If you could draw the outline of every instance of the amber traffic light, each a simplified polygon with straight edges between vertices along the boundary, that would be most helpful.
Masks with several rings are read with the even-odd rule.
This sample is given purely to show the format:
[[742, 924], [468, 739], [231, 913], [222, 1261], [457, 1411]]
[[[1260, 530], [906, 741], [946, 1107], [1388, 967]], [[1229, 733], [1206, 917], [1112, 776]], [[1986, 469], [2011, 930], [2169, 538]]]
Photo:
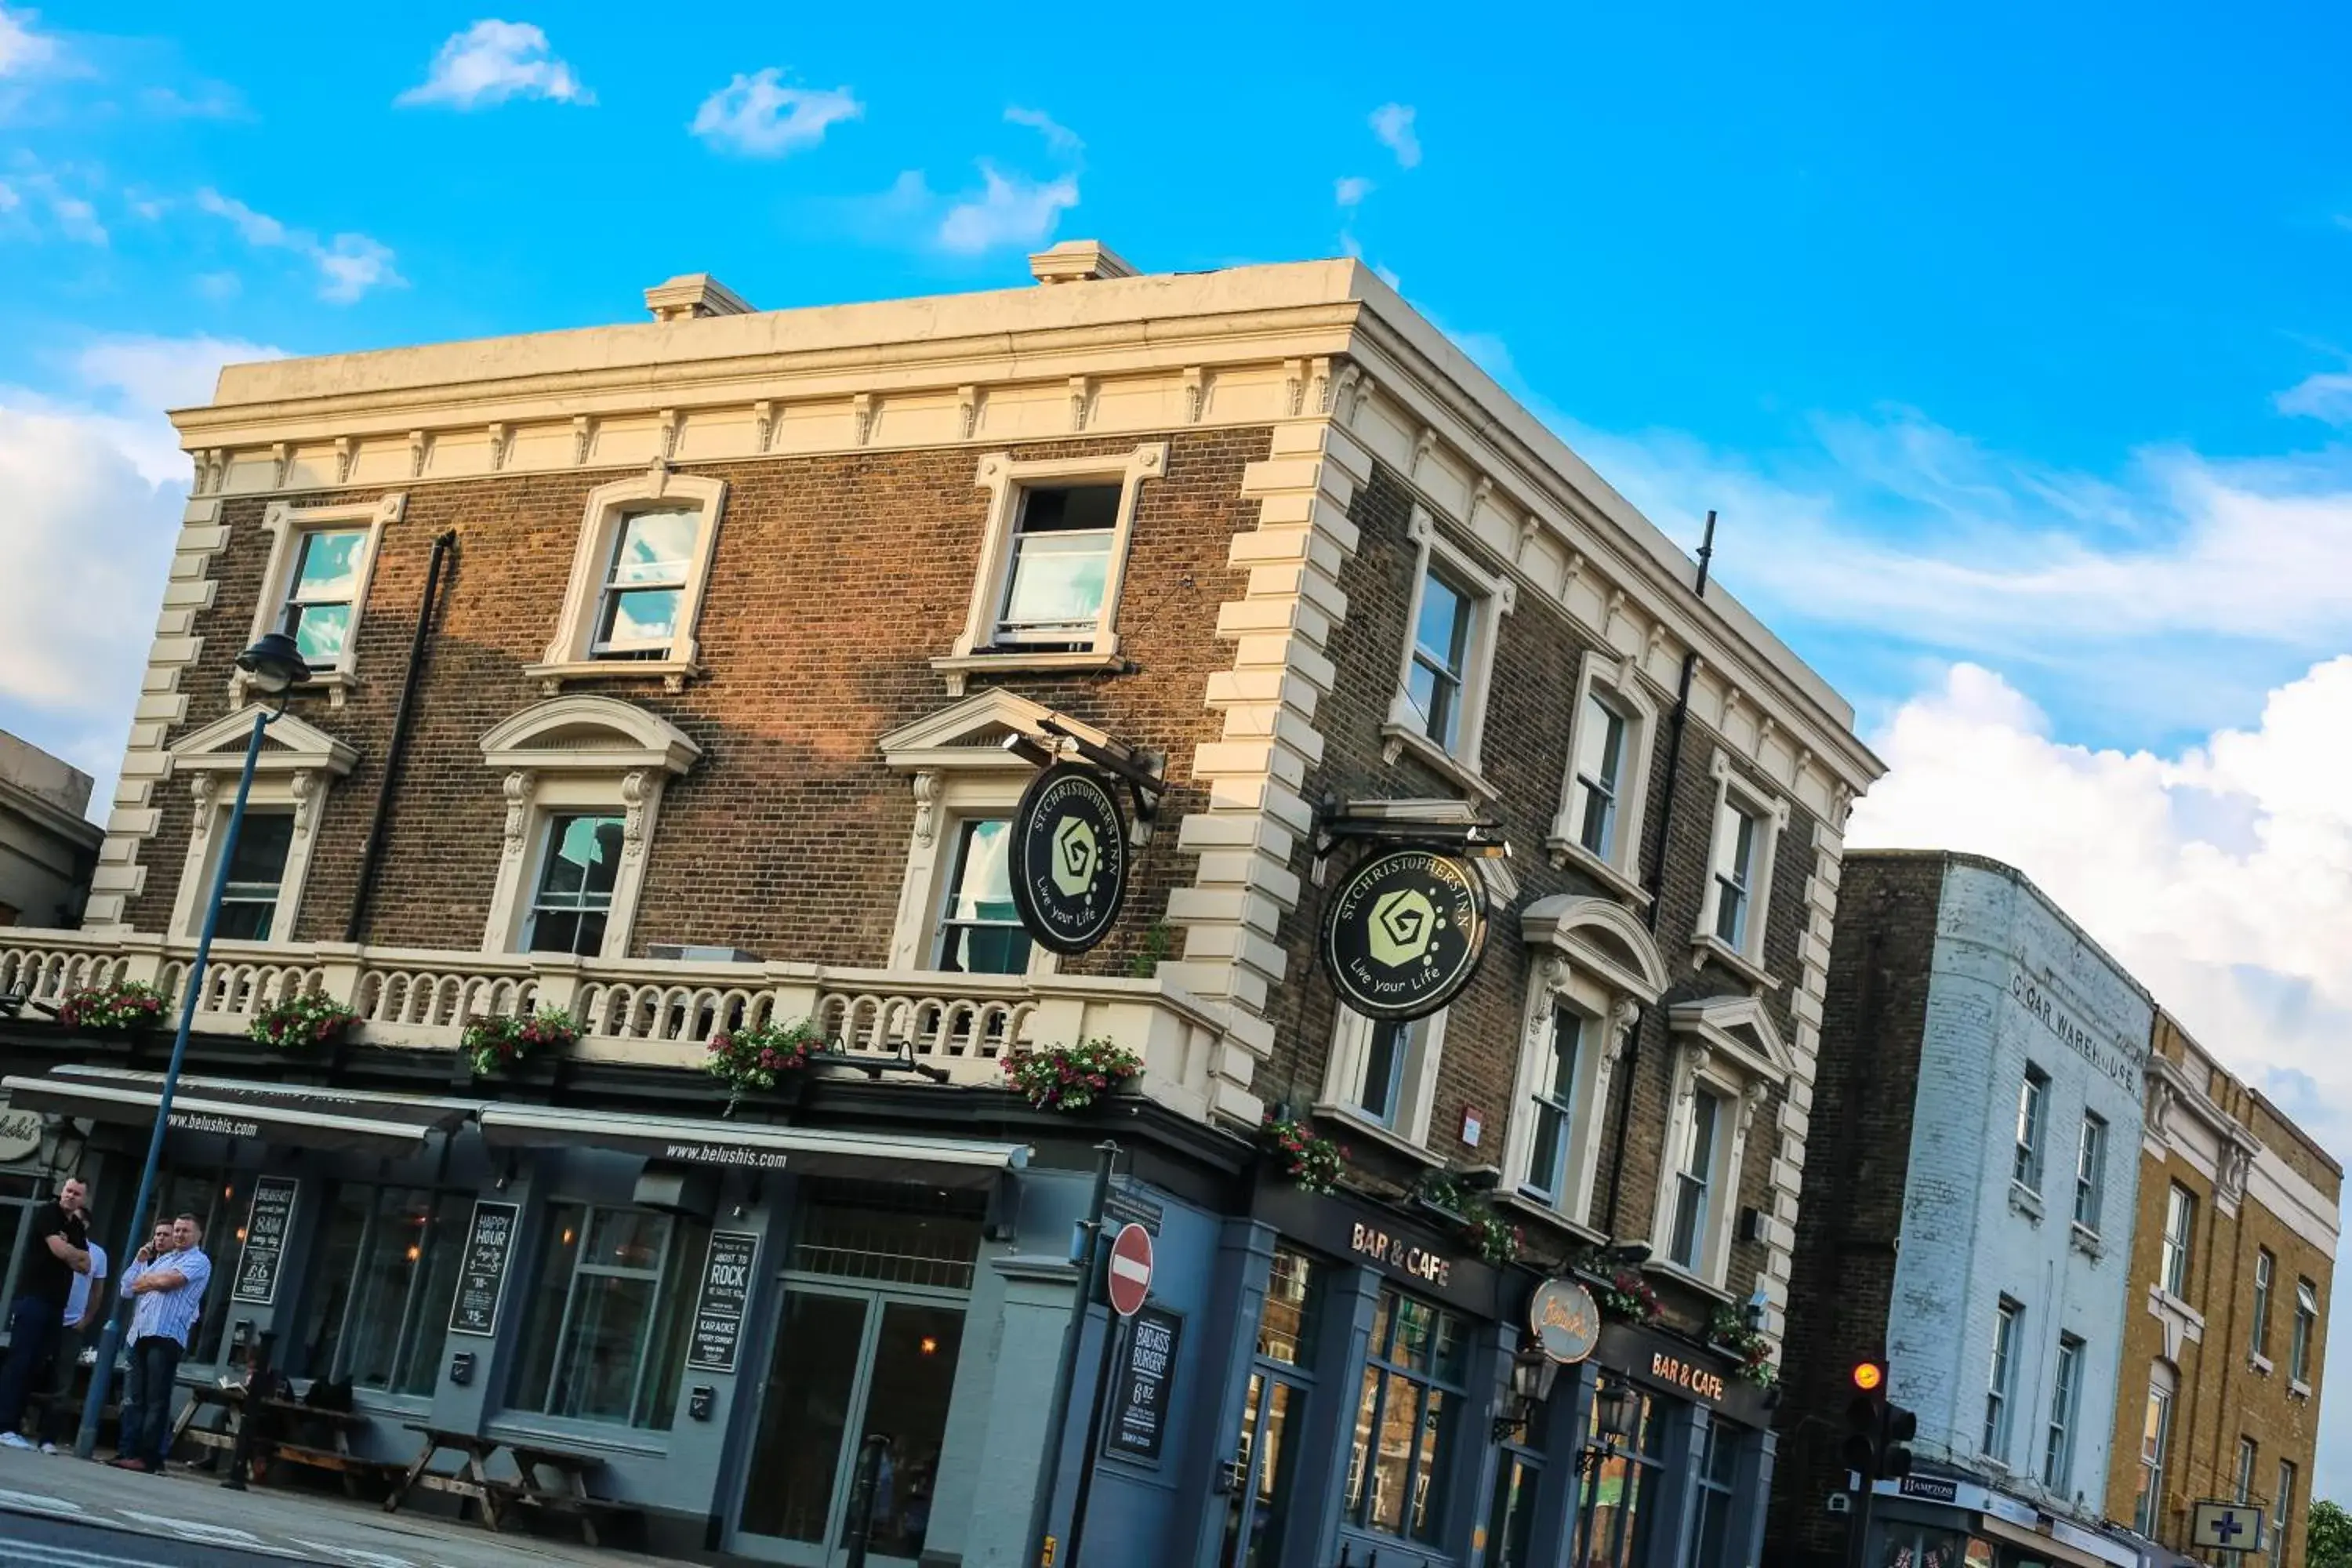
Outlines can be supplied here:
[[1852, 1374], [1853, 1385], [1864, 1393], [1876, 1394], [1884, 1388], [1885, 1382], [1885, 1370], [1884, 1364], [1875, 1361], [1864, 1361], [1854, 1365]]
[[1864, 1490], [1877, 1479], [1897, 1480], [1910, 1473], [1913, 1457], [1906, 1445], [1916, 1436], [1917, 1424], [1915, 1413], [1892, 1404], [1887, 1397], [1887, 1367], [1883, 1360], [1868, 1359], [1854, 1364], [1851, 1381], [1857, 1391], [1848, 1405], [1842, 1454], [1846, 1468], [1859, 1475]]

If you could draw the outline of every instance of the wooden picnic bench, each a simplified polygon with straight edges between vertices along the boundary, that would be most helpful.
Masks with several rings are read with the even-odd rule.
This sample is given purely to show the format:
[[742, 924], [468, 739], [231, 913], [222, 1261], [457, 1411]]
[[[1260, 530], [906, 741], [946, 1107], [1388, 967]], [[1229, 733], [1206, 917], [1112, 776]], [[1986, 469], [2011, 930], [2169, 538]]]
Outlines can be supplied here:
[[[639, 1509], [593, 1496], [585, 1485], [588, 1475], [604, 1466], [600, 1457], [536, 1440], [512, 1439], [411, 1422], [403, 1425], [423, 1436], [420, 1451], [384, 1500], [385, 1511], [397, 1511], [412, 1489], [441, 1491], [472, 1500], [478, 1506], [485, 1527], [495, 1532], [501, 1529], [503, 1510], [519, 1507], [570, 1517], [577, 1522], [586, 1545], [598, 1546], [597, 1521], [600, 1518], [635, 1516]], [[518, 1473], [515, 1479], [493, 1478], [488, 1466], [501, 1448], [509, 1454]], [[435, 1471], [431, 1465], [444, 1450], [460, 1455], [459, 1468], [454, 1472]]]
[[[362, 1479], [394, 1485], [407, 1468], [400, 1462], [367, 1458], [352, 1452], [351, 1436], [370, 1426], [372, 1419], [363, 1413], [323, 1408], [294, 1400], [273, 1396], [260, 1402], [260, 1407], [283, 1423], [308, 1421], [326, 1426], [329, 1440], [323, 1445], [258, 1434], [247, 1448], [251, 1479], [263, 1480], [272, 1459], [338, 1475], [348, 1496], [360, 1497]], [[193, 1384], [188, 1403], [175, 1423], [173, 1436], [202, 1447], [234, 1453], [239, 1427], [250, 1417], [252, 1404], [247, 1384]], [[221, 1411], [221, 1424], [209, 1429], [193, 1424], [206, 1407]]]

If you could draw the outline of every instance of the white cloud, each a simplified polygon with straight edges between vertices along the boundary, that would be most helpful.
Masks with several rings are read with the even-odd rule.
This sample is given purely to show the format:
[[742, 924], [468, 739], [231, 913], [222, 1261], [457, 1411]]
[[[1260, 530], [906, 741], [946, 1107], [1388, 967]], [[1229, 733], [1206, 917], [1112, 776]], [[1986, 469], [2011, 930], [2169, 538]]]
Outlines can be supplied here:
[[980, 165], [984, 184], [982, 191], [961, 197], [950, 206], [937, 229], [938, 243], [947, 250], [971, 255], [1007, 245], [1036, 246], [1051, 238], [1062, 212], [1079, 204], [1077, 176], [1066, 174], [1048, 182], [1037, 182], [1017, 174], [1007, 175], [983, 161]]
[[52, 197], [50, 204], [51, 213], [63, 237], [80, 243], [100, 246], [108, 244], [110, 236], [98, 218], [94, 205], [86, 199], [59, 195]]
[[12, 596], [10, 614], [0, 617], [0, 723], [97, 776], [93, 809], [103, 815], [153, 626], [190, 467], [162, 409], [205, 399], [222, 363], [275, 356], [276, 349], [235, 340], [143, 338], [94, 340], [68, 364], [69, 396], [61, 398], [0, 385], [0, 491], [12, 499], [0, 512], [0, 544], [16, 581], [38, 588]]
[[13, 185], [5, 181], [0, 181], [0, 214], [14, 211], [22, 206], [22, 199]]
[[465, 110], [500, 104], [517, 97], [542, 99], [586, 106], [595, 100], [567, 63], [552, 56], [546, 33], [535, 25], [485, 18], [446, 39], [436, 56], [425, 81], [399, 94], [394, 101], [398, 107], [444, 106]]
[[749, 76], [739, 74], [703, 101], [688, 129], [714, 146], [752, 156], [778, 156], [820, 142], [832, 124], [862, 117], [865, 107], [847, 88], [816, 89], [782, 85], [780, 69], [772, 67]]
[[198, 208], [229, 222], [248, 244], [259, 248], [288, 250], [307, 259], [320, 273], [320, 298], [343, 304], [361, 299], [371, 288], [404, 286], [405, 281], [396, 270], [394, 252], [371, 237], [355, 233], [339, 233], [324, 243], [311, 231], [292, 228], [278, 219], [208, 187], [199, 190], [194, 199]]
[[1340, 208], [1352, 208], [1360, 205], [1375, 187], [1372, 180], [1362, 176], [1343, 176], [1335, 181], [1335, 202]]
[[1005, 109], [1004, 118], [1007, 122], [1026, 126], [1038, 131], [1045, 139], [1050, 151], [1064, 157], [1074, 157], [1084, 149], [1083, 141], [1073, 132], [1057, 122], [1043, 110], [1014, 106]]
[[2284, 414], [2314, 417], [2333, 424], [2352, 424], [2352, 371], [2314, 374], [2292, 388], [2275, 395], [2273, 404]]
[[0, 77], [32, 75], [61, 59], [60, 49], [52, 37], [33, 30], [38, 13], [0, 5]]
[[1369, 121], [1376, 138], [1391, 151], [1401, 167], [1411, 169], [1421, 162], [1422, 151], [1415, 129], [1416, 111], [1412, 106], [1391, 102], [1381, 106], [1371, 114]]

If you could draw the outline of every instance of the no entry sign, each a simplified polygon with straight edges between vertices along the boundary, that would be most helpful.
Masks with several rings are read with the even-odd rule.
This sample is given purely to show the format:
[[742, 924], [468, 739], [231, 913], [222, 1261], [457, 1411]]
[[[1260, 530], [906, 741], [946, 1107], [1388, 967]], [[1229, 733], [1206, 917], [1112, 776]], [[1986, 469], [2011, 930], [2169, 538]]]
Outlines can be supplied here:
[[1121, 1318], [1131, 1318], [1146, 1304], [1153, 1272], [1153, 1247], [1150, 1234], [1139, 1225], [1130, 1223], [1122, 1227], [1114, 1239], [1108, 1264], [1108, 1289], [1110, 1305]]

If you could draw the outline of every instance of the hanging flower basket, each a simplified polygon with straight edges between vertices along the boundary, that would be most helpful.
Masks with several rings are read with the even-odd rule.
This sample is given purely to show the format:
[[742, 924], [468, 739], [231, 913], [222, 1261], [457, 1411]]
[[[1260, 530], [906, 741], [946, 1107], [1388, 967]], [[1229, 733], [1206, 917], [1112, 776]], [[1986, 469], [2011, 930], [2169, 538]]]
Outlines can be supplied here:
[[1097, 1037], [1071, 1046], [1013, 1048], [1001, 1062], [1010, 1086], [1024, 1095], [1034, 1108], [1044, 1110], [1076, 1110], [1092, 1105], [1098, 1095], [1112, 1091], [1142, 1073], [1141, 1058], [1106, 1037]]
[[64, 997], [58, 1009], [58, 1018], [68, 1027], [93, 1033], [121, 1034], [155, 1026], [162, 1017], [166, 999], [155, 987], [139, 981], [118, 981], [76, 990]]
[[247, 1028], [248, 1038], [267, 1047], [285, 1052], [302, 1052], [331, 1047], [359, 1021], [357, 1014], [331, 998], [314, 992], [306, 992], [274, 1002], [257, 1012]]
[[534, 1056], [564, 1050], [578, 1040], [578, 1022], [566, 1011], [543, 1007], [530, 1015], [468, 1015], [460, 1042], [476, 1077], [510, 1070]]
[[1268, 1116], [1262, 1130], [1262, 1141], [1299, 1190], [1324, 1195], [1334, 1192], [1349, 1158], [1347, 1150], [1332, 1139], [1318, 1135], [1307, 1120]]
[[1633, 1269], [1620, 1269], [1606, 1278], [1606, 1281], [1593, 1295], [1604, 1319], [1646, 1326], [1655, 1324], [1663, 1314], [1663, 1304], [1654, 1289], [1642, 1274]]
[[1502, 1216], [1480, 1193], [1451, 1176], [1433, 1173], [1423, 1178], [1417, 1194], [1423, 1204], [1438, 1210], [1457, 1224], [1463, 1235], [1485, 1262], [1498, 1267], [1517, 1260], [1524, 1249], [1524, 1234], [1520, 1227]]
[[805, 1019], [786, 1026], [770, 1023], [717, 1032], [708, 1043], [707, 1070], [730, 1084], [730, 1109], [745, 1092], [773, 1090], [782, 1076], [803, 1070], [812, 1057], [826, 1048], [825, 1037]]
[[1777, 1381], [1778, 1369], [1770, 1359], [1773, 1346], [1765, 1334], [1748, 1327], [1738, 1313], [1729, 1306], [1718, 1306], [1711, 1315], [1706, 1337], [1708, 1343], [1740, 1357], [1741, 1364], [1733, 1375], [1758, 1386], [1768, 1387]]

